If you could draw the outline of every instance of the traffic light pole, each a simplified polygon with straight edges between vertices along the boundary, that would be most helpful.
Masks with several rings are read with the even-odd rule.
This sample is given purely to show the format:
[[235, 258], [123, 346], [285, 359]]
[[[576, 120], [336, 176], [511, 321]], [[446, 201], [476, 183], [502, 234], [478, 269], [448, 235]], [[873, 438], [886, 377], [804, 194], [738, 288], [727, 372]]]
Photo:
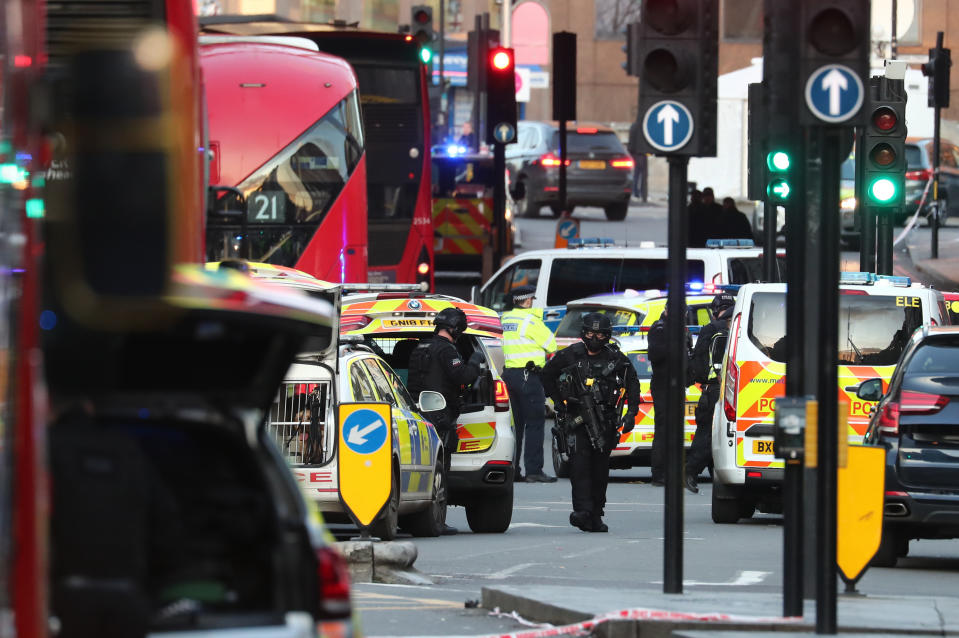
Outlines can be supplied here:
[[493, 216], [496, 232], [493, 255], [494, 259], [493, 270], [498, 269], [506, 253], [506, 240], [507, 234], [505, 212], [506, 208], [505, 165], [505, 144], [495, 143], [493, 149], [494, 170], [493, 199]]
[[842, 128], [816, 127], [811, 130], [820, 160], [820, 205], [818, 209], [820, 233], [820, 259], [817, 265], [820, 287], [819, 305], [814, 312], [819, 325], [819, 339], [817, 343], [818, 387], [817, 391], [818, 413], [818, 464], [816, 482], [816, 615], [816, 632], [820, 634], [835, 634], [837, 630], [837, 575], [836, 570], [837, 510], [838, 418], [838, 368], [836, 364], [838, 354], [839, 270], [839, 221], [835, 211], [839, 210], [839, 179], [841, 159]]
[[559, 126], [560, 161], [559, 170], [559, 181], [558, 186], [559, 202], [560, 208], [563, 214], [568, 213], [567, 199], [567, 121], [564, 119], [559, 119]]
[[891, 275], [893, 268], [893, 218], [895, 211], [894, 209], [883, 209], [871, 217], [878, 220], [877, 225], [878, 242], [876, 254], [876, 268], [875, 272], [878, 274]]
[[667, 440], [665, 448], [664, 573], [663, 592], [681, 594], [683, 589], [684, 425], [686, 358], [685, 285], [687, 272], [686, 255], [688, 223], [686, 201], [688, 156], [668, 156], [669, 169], [668, 268], [668, 305], [670, 310], [666, 318], [666, 340], [677, 347], [670, 347], [670, 356], [667, 363], [668, 376], [666, 426]]
[[[939, 238], [939, 224], [942, 203], [939, 197], [939, 183], [941, 152], [940, 147], [940, 121], [941, 109], [937, 106], [934, 110], [933, 160], [933, 175], [932, 194], [935, 205], [935, 214], [930, 216], [931, 224], [931, 251], [930, 256], [934, 259], [938, 258]], [[938, 45], [941, 49], [942, 32], [939, 32], [939, 41]]]
[[764, 206], [763, 253], [763, 281], [770, 282], [780, 281], [777, 272], [776, 247], [777, 230], [776, 225], [778, 219], [778, 215], [777, 204], [773, 202], [767, 197], [763, 198]]

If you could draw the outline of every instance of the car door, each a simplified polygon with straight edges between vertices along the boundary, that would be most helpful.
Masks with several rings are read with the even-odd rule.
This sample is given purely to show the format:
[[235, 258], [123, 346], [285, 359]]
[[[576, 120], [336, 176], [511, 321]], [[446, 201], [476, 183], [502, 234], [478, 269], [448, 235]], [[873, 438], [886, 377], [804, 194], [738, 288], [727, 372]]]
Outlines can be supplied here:
[[411, 484], [415, 483], [415, 487], [427, 491], [432, 484], [432, 473], [435, 468], [436, 453], [439, 446], [439, 440], [434, 427], [421, 415], [415, 402], [397, 374], [383, 361], [378, 361], [397, 401], [397, 410], [403, 414], [409, 427], [414, 460], [417, 467], [415, 472], [411, 477]]

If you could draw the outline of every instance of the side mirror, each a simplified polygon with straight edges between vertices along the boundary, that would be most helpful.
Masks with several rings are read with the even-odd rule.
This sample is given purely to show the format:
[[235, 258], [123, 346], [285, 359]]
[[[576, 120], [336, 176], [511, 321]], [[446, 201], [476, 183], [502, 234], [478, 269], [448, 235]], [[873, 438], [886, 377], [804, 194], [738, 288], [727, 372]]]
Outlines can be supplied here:
[[441, 393], [433, 391], [421, 391], [419, 398], [419, 407], [422, 412], [436, 412], [445, 409], [447, 405], [445, 398]]
[[853, 386], [849, 389], [855, 388], [857, 398], [867, 401], [879, 401], [883, 395], [882, 380], [878, 378], [874, 378], [863, 381], [858, 386]]

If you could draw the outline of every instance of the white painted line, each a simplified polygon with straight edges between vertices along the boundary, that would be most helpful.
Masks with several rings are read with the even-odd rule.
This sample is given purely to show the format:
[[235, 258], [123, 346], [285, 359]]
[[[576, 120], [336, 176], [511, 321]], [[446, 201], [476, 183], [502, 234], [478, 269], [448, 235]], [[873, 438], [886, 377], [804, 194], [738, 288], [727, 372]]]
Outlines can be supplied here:
[[[686, 580], [683, 581], [683, 585], [694, 586], [748, 586], [762, 583], [771, 572], [763, 571], [739, 571], [737, 575], [733, 580], [725, 582], [709, 582]], [[652, 581], [652, 584], [662, 584], [662, 581]]]
[[564, 559], [573, 559], [578, 558], [596, 553], [603, 552], [607, 551], [609, 548], [605, 546], [600, 547], [596, 547], [586, 551], [582, 552], [564, 555], [561, 557]]
[[499, 571], [484, 575], [484, 578], [492, 580], [507, 578], [513, 574], [532, 566], [539, 564], [537, 563], [525, 563], [512, 566], [508, 568]]
[[558, 528], [567, 527], [564, 525], [553, 525], [537, 523], [529, 522], [522, 522], [520, 523], [510, 523], [509, 529], [525, 527], [544, 528]]

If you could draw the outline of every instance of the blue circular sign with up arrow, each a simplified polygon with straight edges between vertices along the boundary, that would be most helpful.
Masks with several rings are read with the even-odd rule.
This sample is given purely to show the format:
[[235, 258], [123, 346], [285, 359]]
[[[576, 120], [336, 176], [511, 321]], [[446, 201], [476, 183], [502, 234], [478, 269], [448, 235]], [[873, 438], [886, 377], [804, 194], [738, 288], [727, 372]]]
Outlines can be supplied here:
[[505, 122], [501, 122], [494, 127], [493, 130], [494, 139], [501, 144], [506, 144], [512, 142], [515, 136], [515, 128], [510, 124]]
[[864, 101], [864, 87], [861, 79], [853, 70], [846, 66], [837, 64], [823, 65], [809, 76], [805, 88], [805, 100], [809, 109], [816, 118], [829, 123], [838, 123], [846, 121], [858, 113]]
[[386, 442], [389, 429], [386, 422], [377, 412], [367, 409], [360, 409], [351, 413], [342, 423], [343, 439], [348, 447], [357, 454], [371, 454], [379, 450]]
[[678, 150], [685, 146], [692, 136], [694, 129], [694, 121], [691, 113], [682, 103], [666, 99], [655, 104], [647, 110], [643, 120], [643, 132], [648, 144], [661, 151], [668, 152]]

